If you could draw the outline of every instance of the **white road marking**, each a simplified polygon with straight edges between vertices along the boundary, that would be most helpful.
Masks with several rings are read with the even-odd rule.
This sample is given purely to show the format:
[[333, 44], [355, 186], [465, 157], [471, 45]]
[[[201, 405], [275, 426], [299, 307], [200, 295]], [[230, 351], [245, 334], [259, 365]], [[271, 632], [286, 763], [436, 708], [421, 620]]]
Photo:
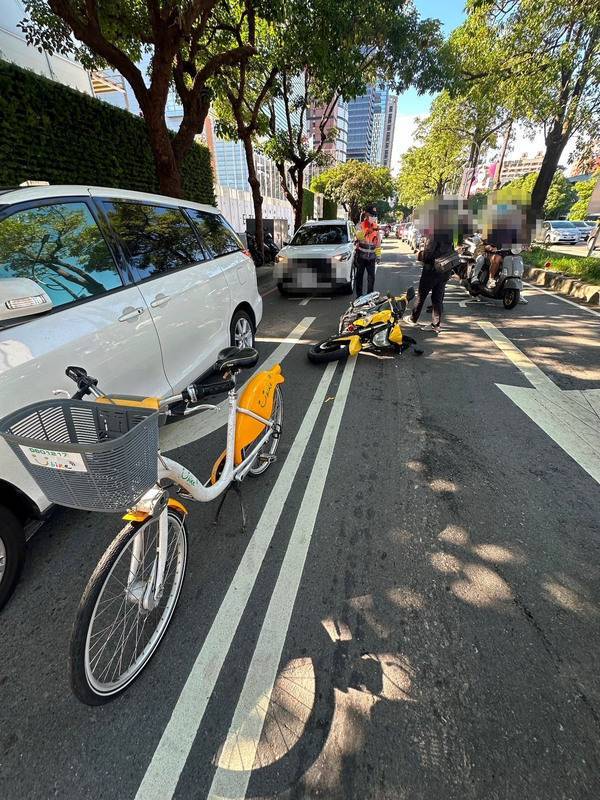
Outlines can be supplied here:
[[310, 301], [317, 300], [329, 300], [333, 299], [331, 297], [323, 296], [309, 296], [300, 301], [299, 305], [302, 306], [307, 306]]
[[[350, 387], [356, 359], [348, 359], [342, 376], [311, 473], [278, 577], [261, 630], [253, 656], [233, 717], [224, 749], [225, 753], [232, 753], [237, 763], [234, 771], [218, 766], [208, 794], [208, 798], [244, 798], [255, 761], [265, 717], [257, 708], [257, 701], [271, 695], [277, 676], [278, 669], [313, 532]], [[238, 733], [243, 728], [243, 743], [238, 740]]]
[[542, 288], [534, 284], [523, 282], [532, 290], [541, 292], [549, 296], [562, 301], [579, 309], [595, 316], [596, 318], [600, 318], [600, 312], [590, 308], [582, 304], [577, 303], [564, 297], [561, 295]]
[[593, 478], [600, 484], [600, 390], [562, 390], [547, 376], [521, 351], [490, 322], [478, 321], [480, 326], [498, 347], [518, 368], [535, 388], [519, 387], [495, 384], [505, 394]]
[[271, 294], [277, 290], [277, 286], [275, 286], [271, 288], [263, 294], [262, 293], [261, 297], [264, 298]]
[[[189, 444], [217, 430], [227, 424], [227, 399], [218, 404], [215, 411], [208, 411], [162, 428], [160, 434], [161, 451], [167, 452]], [[283, 360], [314, 321], [315, 317], [305, 317], [301, 321], [272, 353], [259, 365], [257, 372], [270, 369], [273, 365]], [[247, 382], [240, 388], [240, 394]]]
[[277, 526], [281, 514], [323, 404], [336, 367], [336, 362], [327, 365], [286, 459], [224, 599], [184, 686], [135, 797], [135, 800], [171, 800], [215, 686]]
[[316, 340], [304, 339], [292, 339], [288, 337], [284, 338], [270, 337], [257, 337], [254, 341], [261, 343], [281, 343], [285, 342], [294, 344], [295, 345], [299, 344], [304, 345], [316, 344]]

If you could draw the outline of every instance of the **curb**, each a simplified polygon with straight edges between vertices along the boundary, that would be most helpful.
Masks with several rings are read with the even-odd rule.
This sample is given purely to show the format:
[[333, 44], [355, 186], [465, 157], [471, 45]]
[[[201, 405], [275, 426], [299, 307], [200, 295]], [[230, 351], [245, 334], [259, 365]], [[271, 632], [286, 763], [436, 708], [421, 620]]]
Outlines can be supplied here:
[[596, 305], [600, 304], [600, 285], [588, 284], [570, 276], [567, 276], [560, 272], [541, 268], [525, 266], [524, 275], [527, 281], [534, 285], [543, 286], [562, 295], [568, 296], [590, 305]]

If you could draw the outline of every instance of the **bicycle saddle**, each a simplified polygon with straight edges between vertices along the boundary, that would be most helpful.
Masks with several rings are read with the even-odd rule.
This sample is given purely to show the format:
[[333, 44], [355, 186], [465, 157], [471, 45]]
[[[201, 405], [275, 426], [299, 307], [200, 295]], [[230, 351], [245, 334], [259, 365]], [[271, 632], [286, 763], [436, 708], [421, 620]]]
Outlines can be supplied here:
[[253, 348], [246, 348], [228, 347], [219, 352], [217, 361], [214, 366], [215, 371], [223, 372], [242, 369], [252, 368], [257, 364], [259, 357], [259, 353]]

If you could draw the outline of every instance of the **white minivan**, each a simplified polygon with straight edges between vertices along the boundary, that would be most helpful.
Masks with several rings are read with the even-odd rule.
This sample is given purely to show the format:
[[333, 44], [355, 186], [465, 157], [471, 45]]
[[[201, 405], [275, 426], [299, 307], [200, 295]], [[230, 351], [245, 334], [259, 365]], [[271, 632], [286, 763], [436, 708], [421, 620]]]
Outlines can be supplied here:
[[[167, 197], [108, 188], [45, 185], [0, 192], [0, 418], [21, 407], [64, 390], [72, 395], [74, 383], [64, 375], [67, 365], [81, 366], [98, 379], [106, 392], [160, 397], [178, 392], [210, 367], [220, 350], [228, 345], [251, 346], [263, 312], [254, 265], [240, 240], [216, 208]], [[12, 590], [24, 558], [26, 531], [32, 530], [50, 509], [50, 503], [4, 441], [0, 437], [0, 609]]]

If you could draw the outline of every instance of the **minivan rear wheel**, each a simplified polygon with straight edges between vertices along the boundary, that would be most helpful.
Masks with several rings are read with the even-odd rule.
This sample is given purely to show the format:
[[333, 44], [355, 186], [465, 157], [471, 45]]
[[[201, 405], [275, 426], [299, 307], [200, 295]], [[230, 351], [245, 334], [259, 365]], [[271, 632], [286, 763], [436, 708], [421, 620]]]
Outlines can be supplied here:
[[230, 327], [230, 339], [231, 345], [240, 349], [247, 347], [254, 347], [254, 342], [255, 332], [253, 323], [249, 314], [242, 310], [238, 310], [233, 316]]
[[0, 506], [0, 609], [7, 602], [13, 591], [22, 569], [25, 557], [25, 537], [23, 527], [13, 512], [4, 506]]

